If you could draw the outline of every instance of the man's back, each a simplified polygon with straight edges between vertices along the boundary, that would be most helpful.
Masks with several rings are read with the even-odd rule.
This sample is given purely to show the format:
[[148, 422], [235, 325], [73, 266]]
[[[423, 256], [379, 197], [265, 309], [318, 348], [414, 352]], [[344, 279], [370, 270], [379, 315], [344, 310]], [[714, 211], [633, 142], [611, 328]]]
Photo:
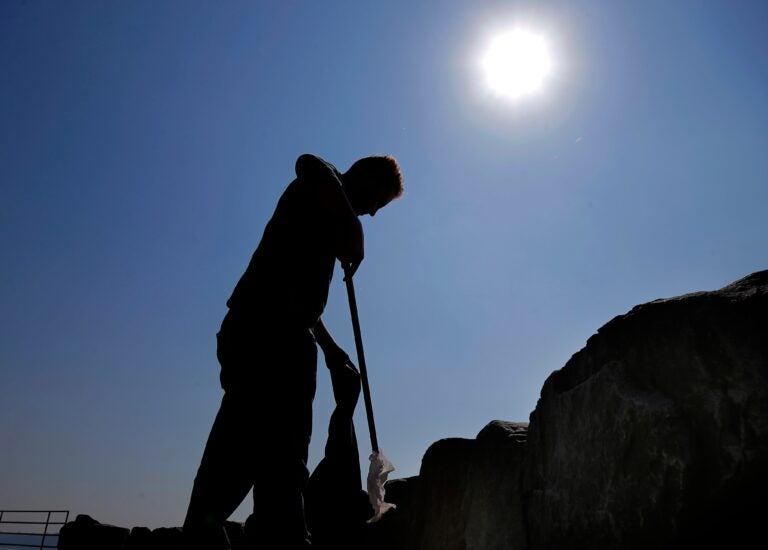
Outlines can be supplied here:
[[331, 175], [327, 178], [314, 179], [300, 176], [291, 183], [282, 195], [244, 274], [226, 304], [235, 315], [244, 319], [284, 323], [303, 328], [312, 328], [317, 322], [325, 306], [335, 261], [333, 220], [319, 206], [316, 194], [324, 192], [323, 186], [339, 184], [330, 181]]

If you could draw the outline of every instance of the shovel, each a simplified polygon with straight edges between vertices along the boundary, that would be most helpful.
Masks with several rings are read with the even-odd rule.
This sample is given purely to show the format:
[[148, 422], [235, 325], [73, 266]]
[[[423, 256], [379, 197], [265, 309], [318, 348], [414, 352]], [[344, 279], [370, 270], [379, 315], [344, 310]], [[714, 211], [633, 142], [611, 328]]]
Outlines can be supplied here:
[[352, 274], [345, 268], [345, 279], [354, 334], [368, 424], [372, 450], [370, 457], [370, 464], [367, 479], [367, 486], [369, 501], [374, 511], [374, 516], [367, 521], [367, 523], [377, 522], [389, 509], [395, 508], [394, 504], [385, 502], [385, 484], [388, 474], [396, 469], [384, 455], [379, 448], [376, 432], [364, 353], [356, 300], [352, 278]]

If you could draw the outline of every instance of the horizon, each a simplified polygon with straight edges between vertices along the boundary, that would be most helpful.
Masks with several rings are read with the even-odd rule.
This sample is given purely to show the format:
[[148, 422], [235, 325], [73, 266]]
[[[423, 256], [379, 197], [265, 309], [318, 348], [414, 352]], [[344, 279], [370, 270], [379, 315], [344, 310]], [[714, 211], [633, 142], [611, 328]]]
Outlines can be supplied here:
[[[545, 379], [576, 353], [599, 327], [640, 303], [697, 291], [715, 290], [768, 266], [768, 105], [767, 4], [751, 0], [732, 5], [656, 1], [620, 5], [606, 0], [466, 3], [450, 0], [437, 10], [401, 1], [386, 4], [234, 3], [48, 3], [16, 1], [0, 4], [0, 249], [3, 255], [0, 373], [5, 395], [0, 404], [0, 508], [63, 509], [119, 526], [181, 526], [194, 478], [221, 396], [215, 337], [233, 290], [303, 152], [317, 154], [343, 171], [363, 155], [392, 154], [402, 166], [404, 195], [363, 222], [367, 250], [354, 280], [380, 446], [396, 468], [389, 478], [413, 477], [429, 444], [446, 437], [473, 437], [492, 419], [527, 422]], [[552, 70], [538, 92], [512, 101], [489, 90], [480, 68], [483, 49], [494, 34], [520, 25], [543, 32], [551, 45]], [[357, 363], [345, 289], [337, 266], [323, 319], [339, 343]], [[329, 379], [320, 353], [309, 468], [321, 459], [333, 401]], [[354, 415], [363, 473], [370, 449], [362, 398]], [[231, 520], [243, 521], [252, 505], [248, 496]]]

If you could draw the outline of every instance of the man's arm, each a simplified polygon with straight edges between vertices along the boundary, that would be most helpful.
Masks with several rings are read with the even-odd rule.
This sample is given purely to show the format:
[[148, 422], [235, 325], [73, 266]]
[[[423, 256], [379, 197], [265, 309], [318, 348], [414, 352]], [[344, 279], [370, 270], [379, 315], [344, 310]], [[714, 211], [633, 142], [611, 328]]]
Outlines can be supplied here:
[[345, 269], [351, 269], [351, 273], [355, 272], [362, 261], [364, 256], [364, 238], [361, 224], [344, 191], [340, 179], [340, 175], [335, 168], [318, 157], [308, 154], [303, 154], [296, 160], [296, 173], [299, 178], [306, 179], [318, 183], [312, 187], [315, 194], [316, 201], [321, 208], [328, 212], [334, 223], [334, 248], [337, 257]]
[[313, 330], [316, 341], [324, 353], [326, 365], [329, 369], [342, 368], [350, 369], [357, 373], [357, 369], [347, 354], [334, 340], [321, 319], [319, 319]]
[[326, 364], [331, 374], [333, 392], [336, 402], [337, 410], [341, 408], [347, 409], [351, 415], [357, 403], [361, 388], [361, 381], [360, 374], [345, 352], [336, 344], [321, 319], [313, 329], [316, 340], [323, 350]]

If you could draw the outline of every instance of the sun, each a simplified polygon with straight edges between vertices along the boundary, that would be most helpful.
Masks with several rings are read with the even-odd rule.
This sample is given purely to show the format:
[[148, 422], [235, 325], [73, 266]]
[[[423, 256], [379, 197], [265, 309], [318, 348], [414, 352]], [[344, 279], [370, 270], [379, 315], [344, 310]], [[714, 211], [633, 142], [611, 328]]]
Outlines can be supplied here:
[[540, 91], [552, 69], [552, 59], [547, 41], [540, 35], [526, 29], [515, 29], [493, 37], [482, 60], [482, 65], [487, 82], [491, 89], [499, 95], [514, 99], [533, 94]]

